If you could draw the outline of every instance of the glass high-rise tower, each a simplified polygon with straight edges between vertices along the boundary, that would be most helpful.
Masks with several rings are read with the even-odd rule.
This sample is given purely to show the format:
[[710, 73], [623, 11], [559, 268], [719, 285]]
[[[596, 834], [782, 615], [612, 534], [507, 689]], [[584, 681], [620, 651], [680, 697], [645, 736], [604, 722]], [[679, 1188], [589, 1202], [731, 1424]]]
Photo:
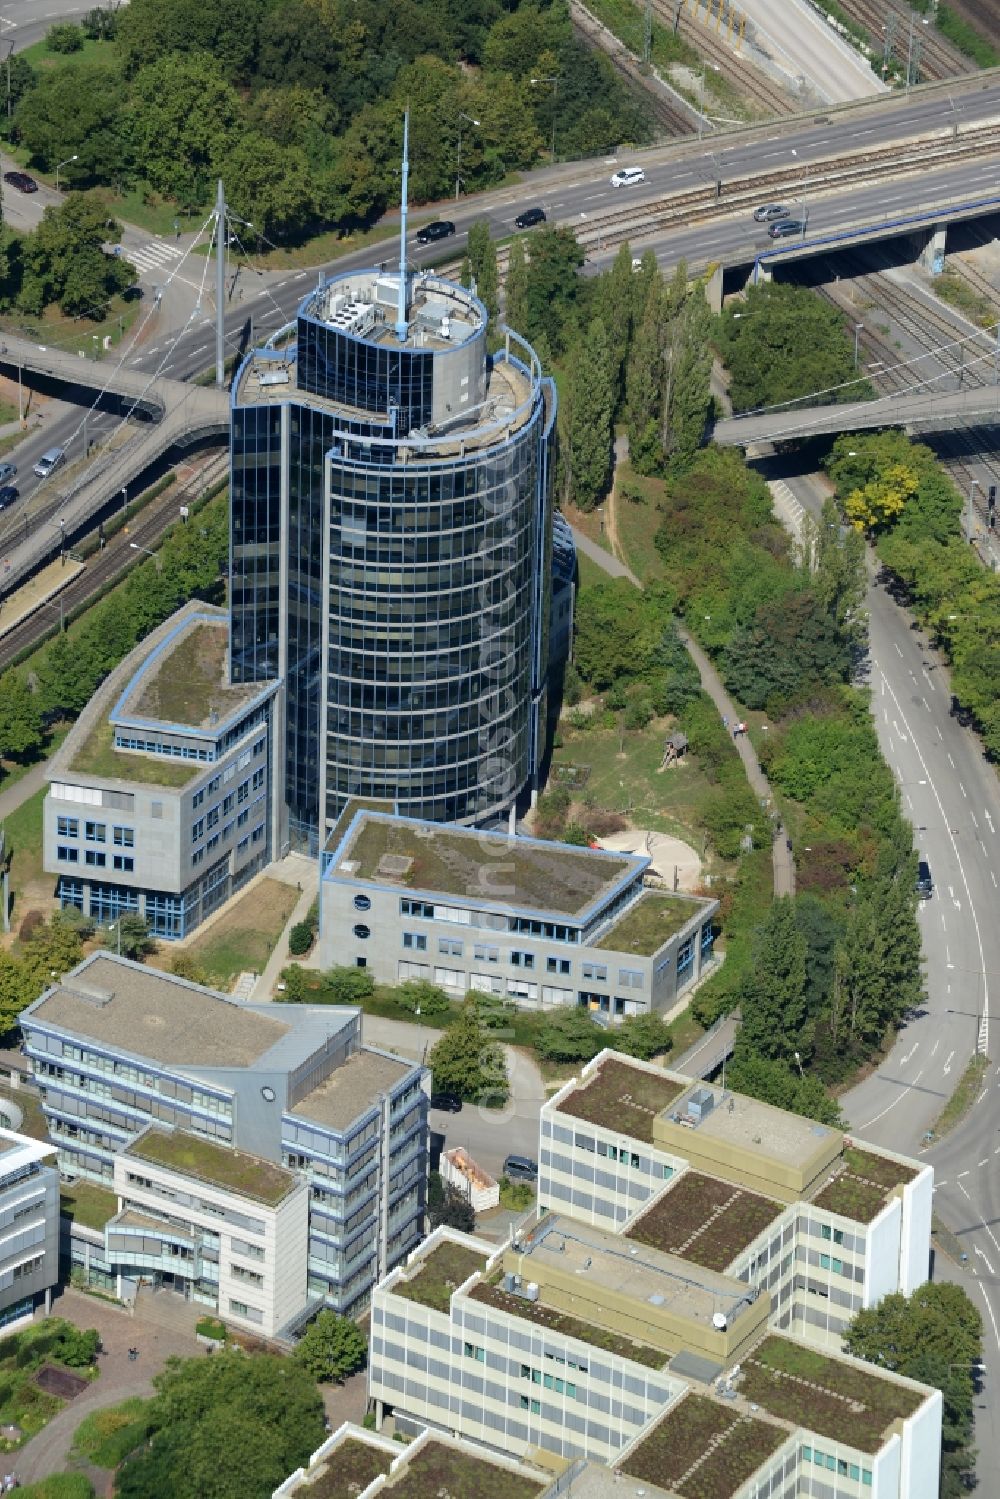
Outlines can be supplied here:
[[543, 750], [552, 557], [551, 475], [556, 394], [529, 345], [507, 329], [499, 352], [487, 352], [485, 307], [467, 289], [427, 272], [411, 276], [400, 299], [399, 275], [371, 270], [341, 274], [318, 287], [300, 306], [294, 331], [247, 356], [234, 384], [231, 441], [231, 674], [235, 681], [281, 678], [284, 683], [285, 790], [292, 846], [316, 848], [350, 796], [389, 802], [408, 815], [442, 821], [477, 822], [506, 810], [534, 779]]

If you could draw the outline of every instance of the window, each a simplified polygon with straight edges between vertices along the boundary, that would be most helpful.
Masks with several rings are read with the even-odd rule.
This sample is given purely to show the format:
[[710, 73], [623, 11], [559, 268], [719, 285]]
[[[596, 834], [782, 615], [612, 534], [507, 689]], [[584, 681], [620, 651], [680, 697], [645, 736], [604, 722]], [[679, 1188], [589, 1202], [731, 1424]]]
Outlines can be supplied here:
[[242, 1266], [235, 1264], [230, 1264], [230, 1270], [234, 1279], [251, 1284], [257, 1287], [262, 1287], [264, 1282], [263, 1276], [260, 1272], [250, 1270]]
[[252, 789], [255, 791], [262, 789], [265, 781], [265, 772], [264, 768], [259, 768], [253, 772], [252, 781]]
[[256, 757], [264, 752], [266, 745], [266, 736], [263, 736], [254, 742], [252, 749], [252, 753]]
[[404, 932], [402, 938], [402, 944], [405, 949], [423, 952], [427, 950], [427, 939], [426, 935], [417, 933]]
[[79, 820], [74, 817], [59, 816], [57, 819], [57, 832], [59, 837], [66, 837], [75, 838], [79, 836]]
[[499, 961], [499, 949], [496, 947], [476, 944], [474, 948], [474, 956], [477, 961], [496, 963]]
[[643, 987], [643, 974], [641, 970], [623, 969], [619, 969], [619, 983], [622, 987], [640, 989]]
[[196, 849], [192, 856], [192, 865], [195, 866], [199, 865], [203, 860], [206, 853], [202, 847], [201, 849]]
[[464, 1342], [464, 1353], [466, 1357], [473, 1358], [480, 1362], [485, 1362], [485, 1351], [484, 1347], [472, 1344], [471, 1342]]
[[585, 979], [589, 979], [603, 981], [607, 981], [607, 967], [603, 965], [591, 963], [584, 963], [582, 966], [582, 974]]
[[154, 819], [162, 819], [163, 813], [163, 805], [162, 801], [156, 800], [151, 800], [150, 805], [150, 816]]
[[126, 855], [116, 854], [113, 857], [113, 868], [117, 871], [130, 873], [134, 871], [134, 857]]
[[206, 790], [209, 795], [210, 795], [216, 792], [219, 788], [221, 784], [221, 775], [216, 775], [207, 783]]
[[30, 1276], [40, 1267], [43, 1261], [43, 1256], [39, 1255], [15, 1267], [13, 1271], [13, 1277], [16, 1279]]
[[205, 793], [205, 788], [203, 787], [192, 796], [192, 809], [196, 810], [204, 803]]
[[367, 895], [359, 894], [354, 897], [353, 903], [356, 910], [364, 912], [369, 910], [371, 906], [371, 900]]
[[208, 840], [206, 844], [206, 852], [211, 852], [219, 845], [220, 839], [220, 835], [217, 833], [210, 838]]
[[228, 815], [233, 810], [235, 803], [235, 793], [230, 793], [224, 798], [223, 805], [223, 812]]
[[525, 1395], [520, 1395], [520, 1408], [524, 1410], [529, 1410], [531, 1414], [540, 1415], [540, 1401], [536, 1399], [530, 1399]]
[[79, 859], [79, 850], [71, 846], [57, 846], [57, 858], [59, 861], [77, 863]]
[[442, 955], [453, 957], [462, 957], [463, 953], [463, 942], [458, 940], [443, 938], [438, 940], [438, 952]]
[[231, 1241], [232, 1252], [253, 1260], [264, 1261], [265, 1252], [262, 1246], [252, 1244], [234, 1237]]
[[191, 834], [191, 842], [197, 842], [203, 837], [205, 829], [205, 818], [200, 818], [192, 825]]
[[569, 975], [571, 971], [571, 963], [569, 959], [553, 957], [549, 956], [546, 961], [546, 968], [548, 973], [552, 974]]
[[434, 906], [428, 903], [403, 897], [400, 901], [400, 914], [406, 916], [415, 916], [427, 919], [434, 919]]
[[237, 827], [242, 828], [248, 822], [249, 814], [249, 809], [246, 809], [238, 814], [237, 819]]
[[239, 805], [248, 800], [249, 796], [249, 786], [250, 788], [249, 778], [240, 784], [237, 791], [237, 799]]
[[528, 970], [534, 969], [535, 963], [535, 955], [530, 952], [519, 950], [512, 950], [510, 954], [510, 961], [512, 965], [522, 967]]
[[122, 826], [114, 826], [113, 831], [113, 841], [116, 847], [134, 848], [134, 829]]
[[366, 924], [358, 923], [353, 928], [354, 936], [360, 940], [367, 940], [370, 936], [370, 929]]
[[264, 824], [260, 824], [251, 832], [251, 842], [255, 844], [263, 841], [265, 834], [265, 828]]
[[106, 842], [106, 824], [88, 821], [85, 824], [85, 836], [87, 841], [103, 843]]
[[89, 849], [86, 850], [85, 861], [88, 866], [101, 868], [106, 867], [106, 853]]
[[206, 823], [207, 827], [211, 829], [218, 825], [220, 818], [220, 810], [219, 806], [214, 806], [207, 812]]

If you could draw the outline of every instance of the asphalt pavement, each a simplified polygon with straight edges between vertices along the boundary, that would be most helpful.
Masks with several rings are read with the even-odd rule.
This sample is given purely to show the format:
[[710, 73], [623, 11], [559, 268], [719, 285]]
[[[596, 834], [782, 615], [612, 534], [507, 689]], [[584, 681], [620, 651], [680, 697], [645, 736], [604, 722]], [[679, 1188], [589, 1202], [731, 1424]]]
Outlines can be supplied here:
[[858, 50], [836, 32], [826, 19], [826, 14], [803, 0], [741, 0], [741, 8], [759, 33], [757, 41], [793, 79], [806, 78], [824, 99], [834, 102], [863, 98], [885, 91], [886, 86]]

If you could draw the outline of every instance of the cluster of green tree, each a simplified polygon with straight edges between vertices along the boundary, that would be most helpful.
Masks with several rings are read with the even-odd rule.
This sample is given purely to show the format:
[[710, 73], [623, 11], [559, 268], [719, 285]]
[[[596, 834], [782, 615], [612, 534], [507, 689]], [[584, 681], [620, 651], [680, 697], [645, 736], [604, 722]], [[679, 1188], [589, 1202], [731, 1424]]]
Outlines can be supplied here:
[[700, 453], [680, 483], [668, 479], [657, 545], [690, 627], [712, 654], [733, 694], [750, 707], [766, 708], [770, 725], [758, 750], [773, 785], [782, 794], [801, 849], [795, 898], [775, 902], [749, 942], [744, 928], [738, 959], [700, 989], [693, 1006], [703, 1023], [739, 1004], [743, 1020], [732, 1071], [732, 1083], [745, 1091], [819, 1118], [836, 1117], [822, 1084], [841, 1080], [872, 1054], [922, 994], [911, 831], [901, 816], [892, 775], [882, 760], [864, 696], [849, 684], [863, 642], [863, 540], [854, 529], [841, 528], [831, 503], [808, 542], [809, 565], [795, 556], [775, 520], [767, 486], [732, 453]]
[[847, 1353], [941, 1390], [943, 1395], [941, 1478], [940, 1499], [958, 1499], [976, 1486], [973, 1440], [973, 1397], [980, 1387], [982, 1368], [982, 1323], [978, 1310], [960, 1286], [946, 1282], [925, 1284], [907, 1298], [900, 1294], [887, 1295], [877, 1307], [859, 1311], [845, 1333], [844, 1346]]
[[48, 306], [56, 304], [67, 317], [85, 317], [98, 321], [106, 317], [112, 297], [128, 292], [138, 279], [138, 272], [129, 260], [104, 253], [102, 244], [119, 239], [122, 227], [113, 219], [101, 194], [93, 193], [72, 198], [60, 207], [47, 207], [36, 230], [4, 240], [0, 249], [0, 307], [15, 305], [29, 316], [37, 316]]
[[0, 1034], [5, 1034], [13, 1028], [19, 1014], [51, 984], [54, 975], [60, 976], [79, 962], [84, 952], [76, 923], [58, 911], [47, 923], [41, 918], [22, 934], [17, 953], [0, 948]]
[[141, 639], [189, 599], [217, 600], [223, 563], [228, 559], [229, 538], [227, 496], [221, 495], [204, 506], [187, 524], [179, 524], [168, 533], [157, 556], [134, 568], [127, 580], [87, 612], [78, 626], [58, 635], [32, 658], [32, 669], [10, 668], [0, 676], [0, 757], [29, 760], [44, 746], [48, 721], [76, 717], [102, 681]]
[[647, 111], [620, 83], [606, 58], [589, 50], [574, 34], [564, 0], [505, 6], [498, 0], [450, 0], [440, 7], [408, 0], [139, 0], [119, 13], [114, 43], [96, 60], [71, 61], [36, 74], [18, 67], [13, 132], [43, 169], [73, 156], [71, 181], [84, 185], [138, 183], [148, 192], [193, 210], [209, 202], [214, 177], [223, 175], [232, 206], [266, 236], [297, 233], [314, 224], [367, 221], [397, 197], [403, 107], [410, 107], [411, 192], [418, 202], [449, 196], [459, 173], [466, 190], [478, 190], [534, 163], [556, 128], [558, 152], [582, 157], [651, 135]]
[[321, 1394], [304, 1360], [226, 1351], [201, 1360], [171, 1359], [153, 1382], [156, 1391], [147, 1410], [149, 1440], [118, 1469], [115, 1490], [120, 1499], [201, 1499], [210, 1493], [217, 1499], [265, 1499], [318, 1448], [324, 1437], [324, 1409]]
[[935, 8], [935, 23], [938, 30], [962, 52], [974, 60], [981, 68], [995, 67], [1000, 60], [1000, 52], [954, 9], [942, 1]]
[[427, 1210], [430, 1230], [445, 1225], [470, 1234], [475, 1231], [475, 1212], [466, 1195], [450, 1183], [444, 1181], [439, 1172], [430, 1171], [428, 1181]]
[[869, 382], [855, 378], [854, 347], [839, 311], [811, 289], [787, 283], [770, 282], [751, 287], [743, 303], [730, 303], [716, 322], [715, 338], [730, 377], [729, 391], [735, 411], [802, 401], [855, 401], [873, 396]]
[[996, 642], [1000, 635], [1000, 578], [985, 570], [961, 534], [962, 497], [929, 449], [896, 431], [838, 437], [826, 462], [842, 508], [857, 517], [865, 495], [879, 494], [885, 501], [867, 526], [897, 595], [901, 594], [950, 661], [952, 694], [973, 719], [990, 759], [1000, 759], [1000, 654]]
[[331, 1310], [322, 1310], [310, 1323], [296, 1346], [293, 1356], [296, 1363], [318, 1382], [341, 1382], [364, 1367], [367, 1357], [367, 1343], [361, 1328], [350, 1318], [338, 1315]]

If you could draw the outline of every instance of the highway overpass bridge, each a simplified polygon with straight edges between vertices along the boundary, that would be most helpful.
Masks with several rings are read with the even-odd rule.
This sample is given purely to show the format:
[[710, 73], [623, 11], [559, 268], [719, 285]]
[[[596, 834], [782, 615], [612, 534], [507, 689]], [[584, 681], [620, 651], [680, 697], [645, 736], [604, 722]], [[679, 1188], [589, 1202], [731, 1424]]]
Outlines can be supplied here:
[[1000, 425], [1000, 384], [963, 390], [892, 394], [869, 401], [795, 408], [783, 408], [720, 420], [714, 427], [714, 442], [724, 446], [743, 446], [885, 427], [928, 430], [951, 428], [959, 421], [966, 425]]
[[58, 470], [36, 490], [26, 510], [0, 527], [0, 548], [4, 564], [0, 600], [75, 536], [87, 530], [113, 499], [171, 451], [181, 451], [213, 438], [229, 438], [230, 407], [229, 390], [182, 382], [121, 365], [88, 360], [8, 335], [0, 344], [0, 370], [10, 375], [19, 371], [26, 383], [140, 420], [122, 446], [97, 454], [77, 473]]

